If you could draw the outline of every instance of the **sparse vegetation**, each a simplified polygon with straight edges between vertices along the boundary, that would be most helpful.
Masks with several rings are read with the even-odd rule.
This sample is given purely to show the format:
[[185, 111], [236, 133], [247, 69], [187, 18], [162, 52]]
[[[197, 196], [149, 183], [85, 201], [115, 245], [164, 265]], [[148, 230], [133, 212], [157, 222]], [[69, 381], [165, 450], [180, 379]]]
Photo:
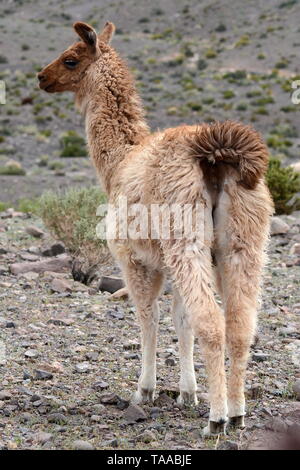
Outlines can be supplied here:
[[64, 243], [72, 253], [94, 262], [102, 257], [105, 252], [106, 255], [105, 244], [105, 240], [97, 238], [96, 231], [97, 224], [101, 221], [102, 217], [97, 216], [97, 210], [100, 204], [106, 204], [106, 197], [96, 186], [91, 188], [71, 189], [63, 193], [47, 192], [43, 194], [39, 202], [39, 214], [42, 218], [46, 226], [53, 235]]
[[283, 168], [281, 162], [278, 158], [273, 158], [270, 159], [269, 167], [266, 178], [268, 186], [272, 195], [275, 205], [276, 213], [278, 214], [291, 213], [294, 208], [287, 204], [296, 193], [300, 191], [300, 175], [294, 171], [291, 167]]
[[85, 139], [78, 135], [76, 131], [70, 130], [62, 135], [60, 139], [60, 145], [62, 149], [60, 153], [60, 157], [82, 157], [87, 155], [87, 152]]

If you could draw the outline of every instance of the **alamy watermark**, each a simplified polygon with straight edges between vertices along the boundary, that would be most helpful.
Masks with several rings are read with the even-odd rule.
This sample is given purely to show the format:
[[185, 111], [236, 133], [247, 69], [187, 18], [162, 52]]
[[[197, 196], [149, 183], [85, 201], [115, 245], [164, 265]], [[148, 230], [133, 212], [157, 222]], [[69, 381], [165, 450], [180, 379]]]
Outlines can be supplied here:
[[205, 216], [205, 207], [203, 203], [187, 204], [181, 204], [177, 203], [169, 204], [150, 204], [146, 205], [138, 203], [134, 204], [128, 203], [127, 198], [120, 195], [115, 205], [111, 204], [100, 205], [97, 210], [97, 216], [101, 216], [101, 220], [96, 228], [96, 233], [98, 238], [109, 240], [119, 239], [120, 240], [130, 239], [135, 240], [177, 240], [181, 239], [192, 240], [196, 238], [199, 242], [204, 239], [204, 235], [205, 225], [208, 219]]

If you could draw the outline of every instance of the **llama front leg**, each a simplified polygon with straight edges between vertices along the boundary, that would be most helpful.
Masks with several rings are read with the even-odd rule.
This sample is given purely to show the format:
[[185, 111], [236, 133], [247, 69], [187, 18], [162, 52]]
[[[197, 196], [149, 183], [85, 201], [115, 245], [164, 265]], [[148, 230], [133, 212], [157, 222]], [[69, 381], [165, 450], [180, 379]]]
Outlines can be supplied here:
[[138, 383], [138, 388], [132, 399], [132, 403], [138, 403], [151, 402], [154, 400], [154, 396], [156, 385], [156, 359], [157, 337], [159, 314], [158, 304], [156, 300], [150, 309], [146, 309], [137, 307], [137, 312], [141, 328], [142, 358], [142, 368], [140, 377]]
[[150, 270], [140, 264], [128, 263], [123, 269], [125, 281], [136, 308], [137, 317], [141, 327], [142, 370], [138, 383], [138, 388], [131, 400], [135, 403], [143, 403], [149, 401], [153, 401], [156, 385], [156, 352], [157, 334], [159, 318], [159, 309], [157, 300], [163, 283], [163, 276], [158, 270]]
[[193, 356], [194, 344], [194, 337], [192, 329], [188, 322], [185, 309], [181, 298], [176, 288], [174, 288], [174, 294], [172, 312], [174, 322], [179, 344], [180, 370], [180, 380], [179, 384], [180, 390], [180, 394], [177, 400], [179, 404], [197, 404], [197, 399], [196, 395], [197, 385], [195, 376]]

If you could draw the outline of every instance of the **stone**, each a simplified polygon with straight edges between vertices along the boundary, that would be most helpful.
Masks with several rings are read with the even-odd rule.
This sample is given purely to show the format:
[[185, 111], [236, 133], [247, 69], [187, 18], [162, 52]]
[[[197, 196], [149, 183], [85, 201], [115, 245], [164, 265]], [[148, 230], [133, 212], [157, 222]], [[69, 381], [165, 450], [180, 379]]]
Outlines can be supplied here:
[[165, 361], [165, 363], [167, 366], [174, 367], [176, 364], [175, 360], [172, 358], [167, 358]]
[[109, 384], [107, 382], [103, 381], [98, 381], [93, 384], [93, 389], [98, 390], [104, 390], [108, 388], [109, 386]]
[[132, 404], [131, 403], [124, 413], [123, 416], [127, 422], [128, 423], [134, 423], [146, 420], [147, 416], [143, 409], [138, 405]]
[[136, 437], [137, 441], [142, 442], [147, 444], [151, 442], [156, 441], [156, 436], [154, 432], [150, 430], [145, 430], [143, 433]]
[[82, 440], [77, 440], [73, 442], [73, 446], [72, 446], [74, 450], [78, 450], [83, 451], [85, 450], [89, 451], [94, 450], [94, 447], [90, 442]]
[[263, 362], [269, 360], [270, 356], [269, 354], [259, 353], [253, 353], [252, 356], [252, 360], [256, 362]]
[[50, 433], [45, 432], [41, 431], [34, 435], [33, 436], [33, 440], [38, 443], [43, 444], [50, 441], [53, 437], [54, 436]]
[[36, 280], [39, 276], [39, 274], [38, 273], [29, 271], [30, 272], [24, 273], [20, 276], [28, 281], [31, 281]]
[[67, 424], [68, 420], [67, 420], [66, 416], [61, 413], [52, 413], [50, 414], [49, 414], [47, 419], [49, 423], [53, 423], [62, 425]]
[[102, 292], [108, 292], [112, 294], [113, 294], [123, 288], [124, 288], [124, 283], [122, 279], [113, 277], [103, 276], [102, 276], [100, 280], [99, 286], [98, 289]]
[[32, 349], [28, 349], [24, 354], [25, 357], [32, 359], [37, 358], [39, 355], [38, 351]]
[[9, 392], [5, 391], [0, 391], [0, 401], [6, 400], [10, 400], [11, 398], [11, 394]]
[[47, 371], [42, 370], [40, 369], [36, 369], [35, 372], [35, 380], [51, 380], [53, 378], [53, 374]]
[[297, 379], [293, 385], [293, 391], [295, 395], [297, 400], [300, 401], [300, 379]]
[[271, 225], [270, 232], [272, 236], [281, 234], [285, 234], [287, 233], [289, 229], [289, 225], [285, 222], [279, 217], [278, 216], [274, 216], [271, 220]]
[[27, 234], [28, 234], [36, 238], [41, 238], [45, 236], [45, 232], [39, 228], [35, 226], [27, 226], [25, 230]]
[[75, 371], [79, 373], [86, 373], [90, 372], [91, 368], [90, 364], [87, 362], [83, 362], [75, 365]]
[[46, 271], [61, 272], [65, 272], [70, 270], [71, 266], [71, 262], [72, 260], [70, 256], [66, 255], [63, 255], [44, 261], [17, 263], [10, 265], [10, 270], [13, 275], [17, 275], [29, 272], [43, 273]]
[[53, 280], [50, 287], [53, 292], [63, 293], [66, 292], [72, 292], [72, 288], [71, 284], [67, 281], [63, 279], [61, 279], [55, 278], [57, 279], [53, 279]]
[[66, 250], [64, 244], [61, 242], [56, 242], [46, 247], [41, 248], [41, 252], [43, 256], [52, 257], [63, 254]]
[[223, 442], [216, 448], [219, 450], [238, 450], [239, 448], [238, 443], [234, 441], [228, 440]]
[[291, 247], [290, 251], [290, 255], [300, 255], [300, 243], [296, 243]]

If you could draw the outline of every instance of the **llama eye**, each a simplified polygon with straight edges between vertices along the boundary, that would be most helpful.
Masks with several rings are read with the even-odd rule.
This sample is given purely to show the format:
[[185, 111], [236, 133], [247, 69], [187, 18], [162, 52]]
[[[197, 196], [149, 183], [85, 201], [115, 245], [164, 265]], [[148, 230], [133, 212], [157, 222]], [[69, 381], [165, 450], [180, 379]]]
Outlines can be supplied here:
[[67, 58], [64, 62], [64, 64], [67, 68], [74, 69], [78, 63], [79, 62], [74, 60], [68, 59]]

